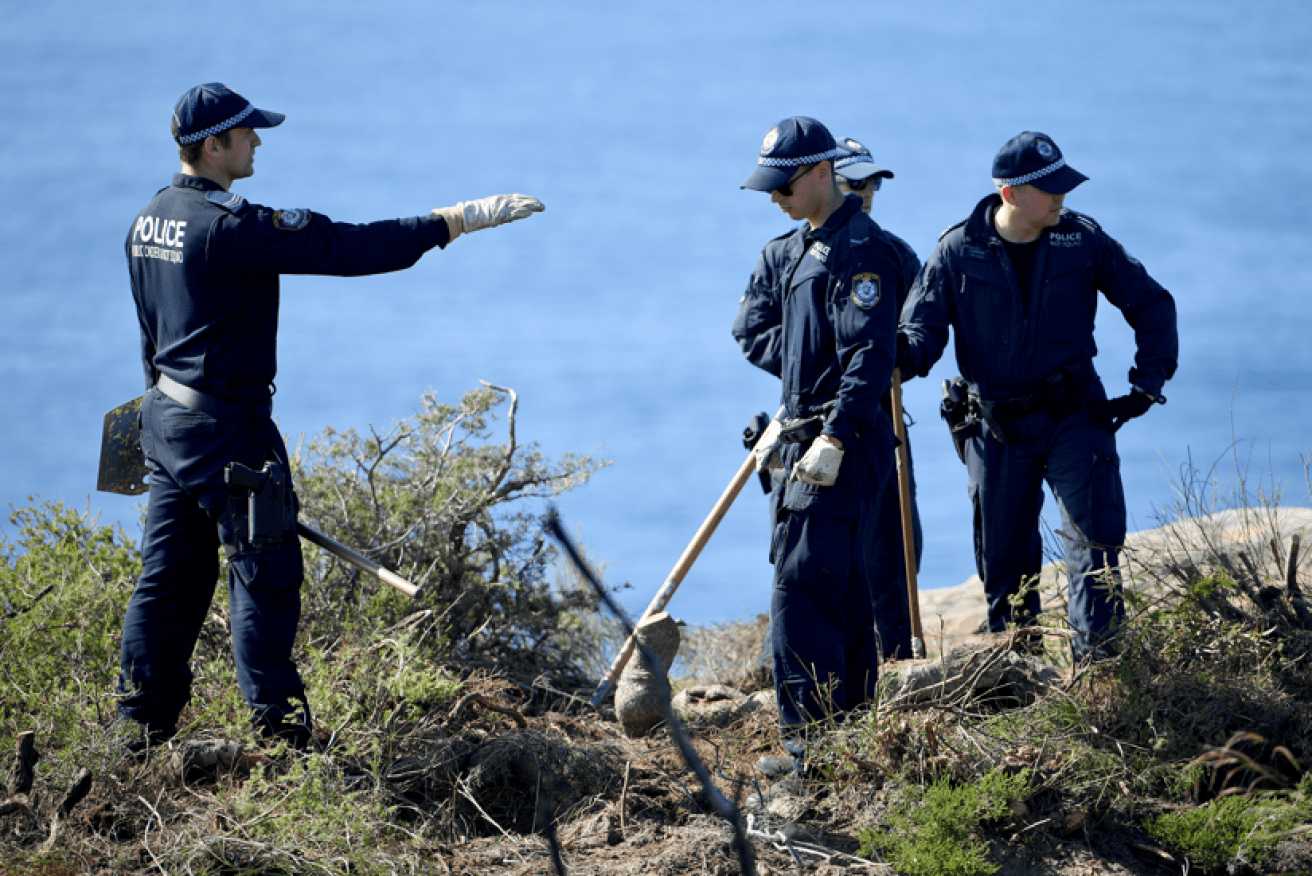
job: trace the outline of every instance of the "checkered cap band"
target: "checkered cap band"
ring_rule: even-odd
[[[210,127],[178,139],[179,145],[187,145],[204,140],[206,137],[218,134],[237,126],[255,110],[254,106],[248,102],[246,107],[239,113],[229,119]]]
[[[837,160],[834,167],[837,169],[860,163],[873,163],[869,155],[861,154],[856,154]]]
[[[758,158],[758,165],[772,167],[796,167],[807,164],[811,164],[837,157],[842,153],[837,148],[818,154],[793,158],[773,158],[762,156]]]
[[[995,184],[1002,185],[1017,186],[1029,183],[1034,180],[1039,179],[1067,165],[1063,156],[1055,162],[1039,170],[1019,177],[1004,179],[995,179]]]

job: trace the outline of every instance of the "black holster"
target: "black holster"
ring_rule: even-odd
[[[940,414],[948,426],[954,447],[960,460],[964,463],[964,446],[969,437],[969,431],[976,421],[971,406],[967,383],[961,376],[942,381],[942,400],[940,406]]]
[[[247,490],[245,515],[241,513],[235,503],[231,511],[235,534],[241,545],[224,544],[224,551],[230,557],[249,551],[259,552],[270,547],[284,543],[290,531],[295,539],[295,493],[288,488],[286,475],[280,462],[267,461],[261,471],[255,471],[239,463],[229,463],[224,471],[225,483]]]

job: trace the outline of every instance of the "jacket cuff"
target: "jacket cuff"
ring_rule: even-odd
[[[1165,381],[1163,376],[1149,374],[1136,368],[1130,368],[1128,375],[1129,383],[1149,395],[1155,397],[1161,397]]]
[[[845,415],[840,411],[836,410],[827,420],[821,433],[838,439],[846,449],[857,441],[857,424],[853,417]]]

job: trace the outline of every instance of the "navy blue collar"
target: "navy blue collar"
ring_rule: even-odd
[[[848,195],[843,197],[843,202],[826,220],[820,229],[811,229],[805,236],[810,239],[829,238],[850,219],[853,213],[859,211],[861,202],[859,196]]]
[[[204,192],[217,191],[223,191],[222,187],[217,183],[207,178],[180,173],[174,173],[172,180],[172,187],[193,188]]]

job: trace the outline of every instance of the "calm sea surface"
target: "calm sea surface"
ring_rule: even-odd
[[[639,611],[650,600],[743,459],[738,434],[753,413],[778,407],[777,383],[742,360],[728,329],[760,246],[789,222],[763,195],[738,190],[766,130],[781,117],[804,113],[865,142],[896,176],[876,198],[874,216],[927,257],[938,235],[990,190],[989,165],[998,145],[1022,129],[1046,131],[1090,180],[1067,200],[1119,238],[1178,299],[1182,356],[1167,404],[1119,433],[1132,528],[1149,528],[1175,500],[1172,481],[1188,462],[1225,480],[1244,470],[1250,485],[1308,504],[1302,457],[1311,447],[1312,167],[1312,6],[1298,0],[1060,3],[870,2],[838,8],[756,3],[279,2],[208,9],[72,1],[11,7],[0,33],[0,193],[0,296],[0,499],[58,498],[139,531],[137,500],[94,493],[101,415],[142,391],[137,332],[121,245],[131,218],[177,167],[168,113],[186,87],[217,79],[289,118],[258,150],[255,175],[234,190],[271,207],[309,207],[346,222],[415,214],[485,194],[519,190],[542,198],[548,211],[526,222],[463,239],[403,274],[361,279],[290,277],[285,280],[276,415],[292,442],[330,426],[361,428],[407,415],[427,388],[452,401],[483,379],[519,392],[519,434],[551,455],[595,451],[615,462],[559,506]],[[954,586],[974,572],[964,474],[937,414],[940,381],[955,372],[950,353],[929,378],[906,386],[926,540],[922,587]],[[752,481],[684,582],[670,609],[695,624],[741,618],[768,606],[766,506]],[[1124,391],[1134,337],[1113,307],[1100,312],[1098,366],[1111,391]]]

